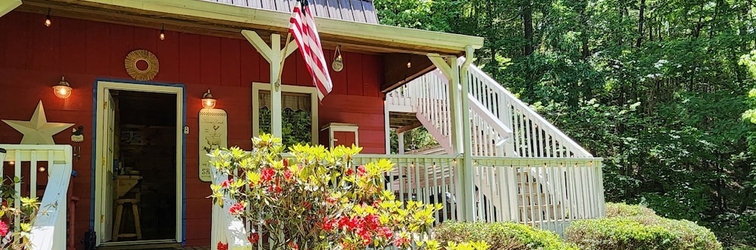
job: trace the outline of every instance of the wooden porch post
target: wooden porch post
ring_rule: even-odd
[[[458,118],[460,118],[461,109],[459,105],[460,101],[459,90],[459,73],[457,65],[457,56],[449,56],[446,60],[437,54],[429,54],[428,56],[431,61],[443,74],[449,81],[448,87],[449,91],[450,121],[451,127],[450,135],[451,139],[452,154],[455,155],[462,153],[462,140],[460,130],[462,126],[462,121]]]
[[[474,213],[475,209],[475,193],[473,176],[474,174],[471,145],[472,141],[471,133],[470,110],[468,99],[468,95],[469,85],[467,71],[473,59],[473,50],[472,46],[467,46],[465,60],[461,68],[454,68],[460,76],[461,92],[462,127],[463,145],[464,168],[462,170],[463,195],[465,216],[465,221],[473,222],[477,219]],[[482,202],[478,205],[482,207]]]
[[[398,154],[402,155],[405,154],[404,136],[404,133],[397,133],[398,141]]]
[[[271,102],[271,134],[280,138],[282,137],[282,98],[280,84],[280,72],[283,68],[282,62],[294,51],[298,48],[295,41],[291,41],[288,46],[285,46],[286,52],[281,49],[281,36],[278,34],[271,34],[271,42],[270,47],[255,31],[245,30],[241,30],[242,34],[270,64]],[[253,96],[252,98],[258,98]]]
[[[1,17],[13,10],[22,4],[22,0],[0,0],[0,17]]]
[[[463,159],[455,169],[455,180],[458,184],[455,191],[462,204],[457,206],[458,218],[463,221],[474,222],[475,198],[473,191],[474,185],[472,175],[472,159],[470,153],[471,145],[470,137],[469,106],[467,100],[467,86],[463,87],[464,92],[460,94],[460,69],[458,65],[456,56],[449,56],[445,60],[436,54],[430,54],[429,58],[434,64],[444,75],[449,81],[449,97],[451,128],[450,134],[453,154],[458,156],[462,153]]]

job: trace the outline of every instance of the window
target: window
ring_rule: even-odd
[[[283,142],[286,147],[292,146],[298,144],[307,144],[314,145],[318,144],[318,121],[316,88],[312,87],[293,86],[282,85],[282,136]],[[253,135],[257,136],[261,133],[271,133],[271,122],[270,117],[271,107],[270,84],[255,83],[253,86]]]

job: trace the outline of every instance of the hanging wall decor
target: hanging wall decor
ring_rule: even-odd
[[[227,147],[227,115],[225,111],[221,109],[202,109],[199,113],[199,143],[200,147],[199,154],[199,177],[201,181],[208,182],[212,181],[209,162],[210,158],[207,154],[212,152],[213,150]]]
[[[151,52],[147,50],[140,50],[142,49],[132,51],[126,56],[125,61],[125,68],[127,72],[130,76],[136,80],[141,81],[150,81],[156,76],[159,71],[159,62],[157,57]],[[144,61],[146,64],[146,68],[141,70],[138,66],[139,61]]]
[[[42,101],[40,101],[37,106],[30,120],[29,121],[7,120],[1,120],[24,135],[20,144],[52,145],[55,143],[52,136],[74,125],[69,123],[52,123],[47,121]]]

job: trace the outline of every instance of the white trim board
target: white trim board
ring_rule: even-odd
[[[312,113],[312,141],[311,145],[319,145],[319,104],[317,95],[317,91],[315,87],[310,87],[281,84],[281,92],[299,93],[310,94]],[[252,132],[253,137],[259,136],[259,121],[260,117],[259,110],[260,105],[259,100],[259,91],[264,90],[271,91],[271,84],[267,83],[263,83],[253,82],[252,89]]]
[[[180,243],[183,241],[183,223],[184,209],[183,205],[184,193],[184,136],[183,131],[184,125],[184,87],[177,85],[170,86],[146,83],[137,83],[106,81],[101,80],[96,82],[95,122],[94,133],[95,131],[95,138],[102,138],[106,135],[101,126],[104,122],[103,102],[107,101],[110,90],[172,94],[176,94],[176,173],[176,216],[175,220],[176,226],[174,241]],[[104,214],[102,210],[103,205],[102,200],[97,198],[105,196],[102,188],[95,188],[103,185],[107,176],[101,170],[103,166],[101,159],[105,156],[103,151],[101,150],[104,146],[102,140],[97,139],[93,148],[95,172],[93,172],[95,183],[94,185],[95,189],[93,200],[94,204],[94,229],[97,233],[96,245],[102,244],[101,240],[103,236]]]

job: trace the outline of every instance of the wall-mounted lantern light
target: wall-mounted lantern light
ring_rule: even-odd
[[[202,100],[202,104],[204,108],[210,109],[214,108],[216,104],[216,100],[213,96],[210,91],[210,89],[208,89],[206,93],[203,94]]]
[[[71,95],[72,89],[70,86],[70,84],[66,81],[64,77],[62,77],[60,82],[57,85],[53,86],[54,93],[58,98],[62,98],[63,99],[67,98]]]

